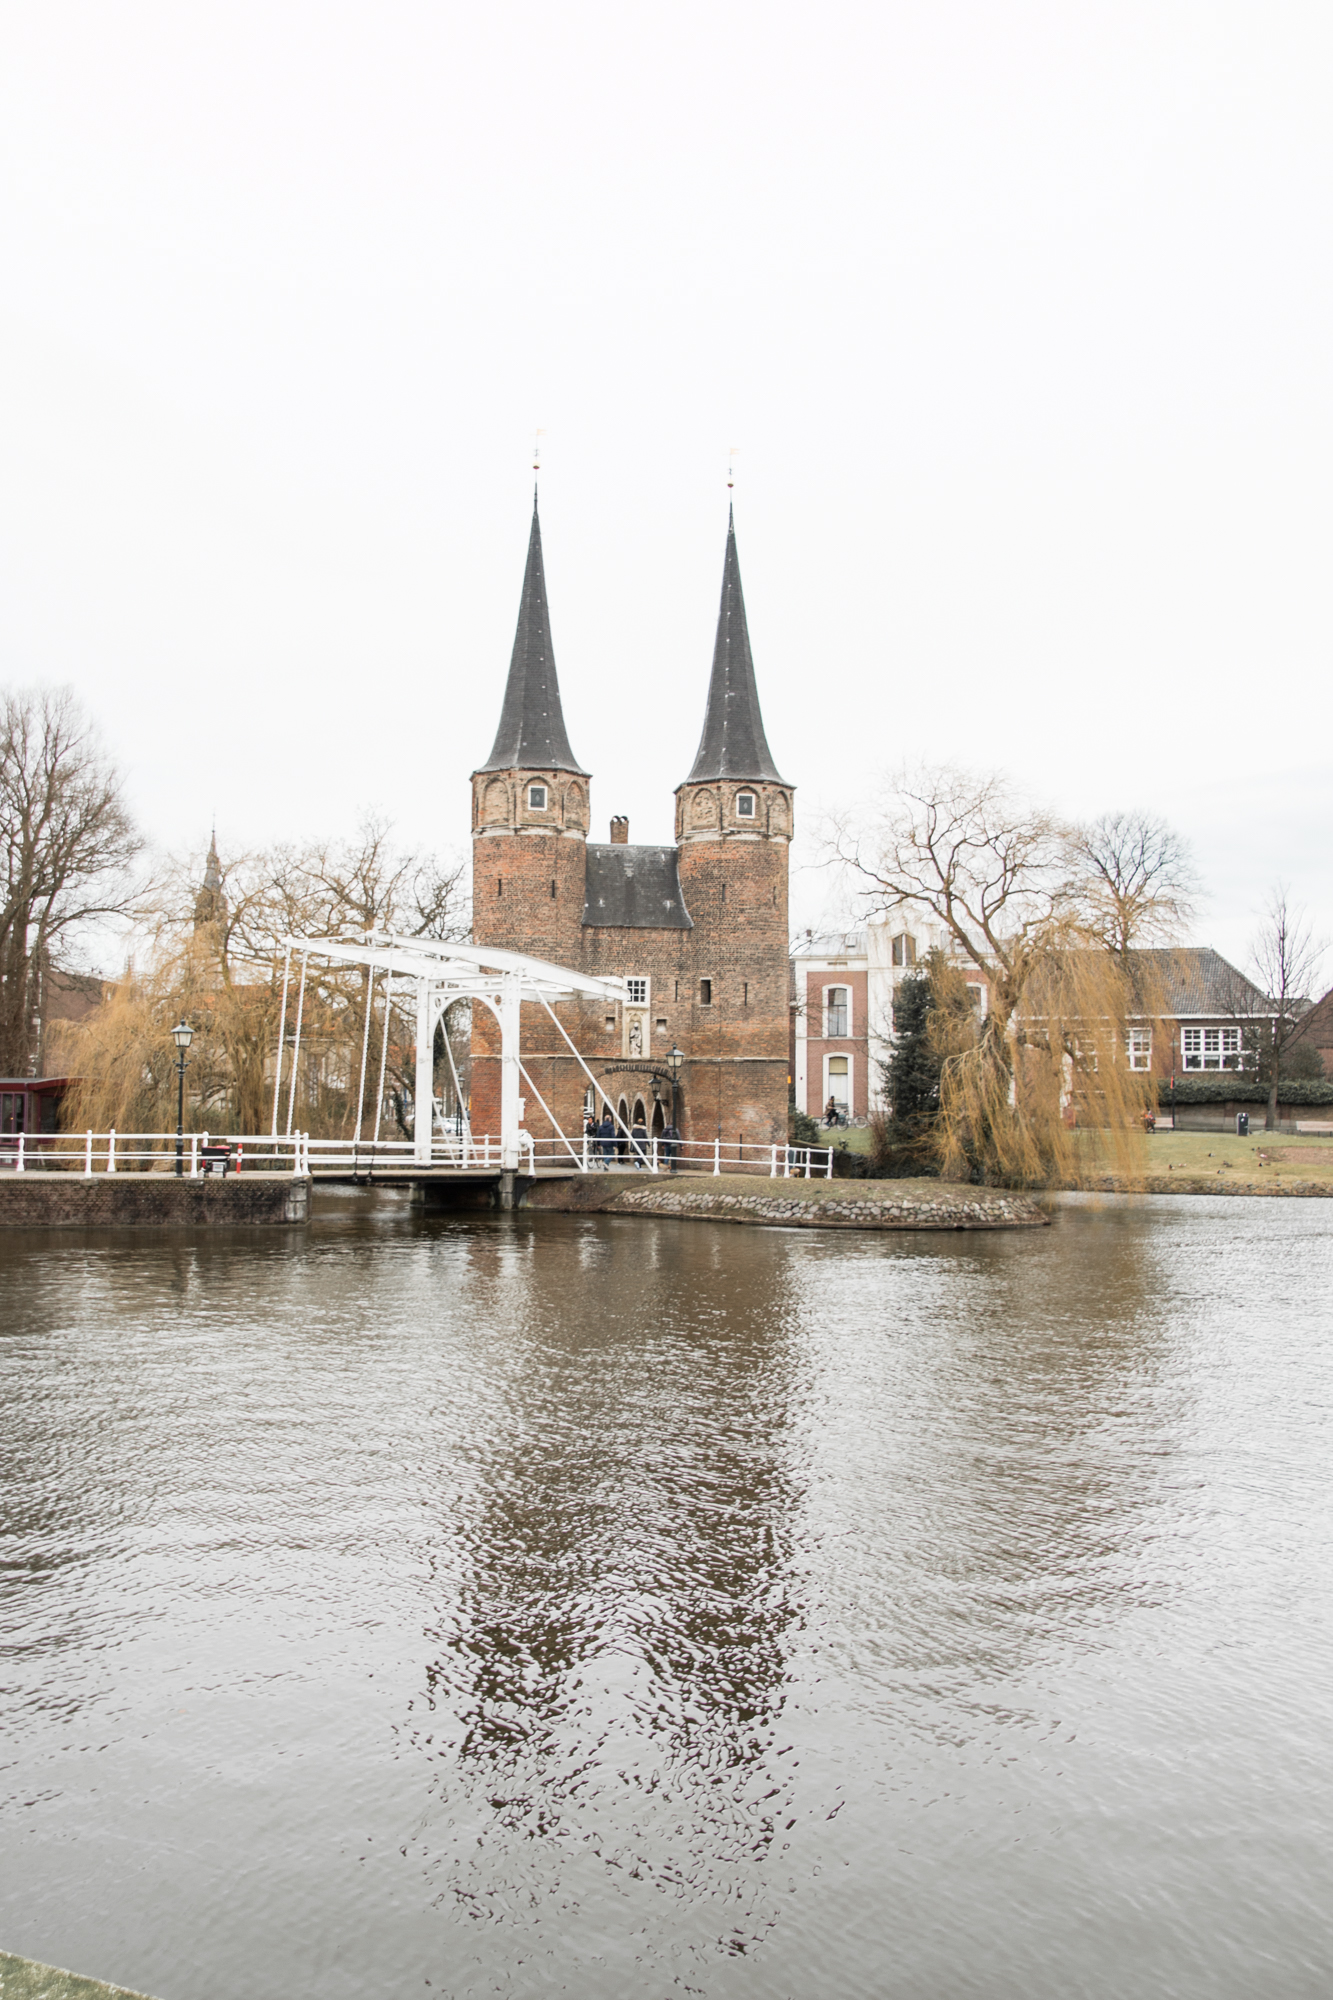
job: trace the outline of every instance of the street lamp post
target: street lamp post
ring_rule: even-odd
[[[183,1176],[183,1095],[186,1064],[186,1053],[192,1041],[192,1028],[183,1018],[172,1031],[172,1037],[178,1051],[177,1064],[178,1086],[178,1107],[175,1172],[177,1177]]]
[[[670,1076],[672,1095],[672,1124],[679,1132],[679,1116],[678,1089],[680,1073],[685,1061],[684,1053],[674,1044],[664,1060]]]

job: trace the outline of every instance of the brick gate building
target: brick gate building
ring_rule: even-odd
[[[651,1132],[671,1119],[671,1093],[665,1057],[675,1045],[686,1056],[678,1091],[684,1137],[769,1146],[786,1139],[788,1088],[788,860],[793,821],[793,787],[780,777],[765,739],[746,620],[733,524],[729,520],[717,635],[700,745],[691,771],[676,791],[676,845],[631,846],[627,820],[612,821],[610,843],[590,843],[590,777],[573,754],[564,722],[552,645],[536,499],[515,643],[494,747],[472,778],[474,942],[519,950],[592,975],[619,975],[630,981],[629,999],[612,1014],[594,1001],[564,1003],[556,1012],[598,1083],[629,1123],[638,1109]],[[522,1059],[534,1089],[524,1085],[525,1127],[538,1139],[552,1133],[535,1091],[570,1137],[580,1133],[589,1085],[554,1024],[538,1007],[523,1007]],[[499,1131],[499,1039],[493,1016],[478,1006],[472,1028],[472,1127],[478,1133]]]

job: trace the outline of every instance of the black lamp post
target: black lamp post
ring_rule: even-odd
[[[172,1031],[172,1037],[178,1051],[177,1065],[178,1085],[178,1109],[175,1170],[177,1178],[183,1176],[183,1096],[186,1054],[192,1040],[192,1028],[183,1018]]]
[[[680,1073],[685,1061],[684,1053],[674,1044],[664,1060],[670,1075],[672,1095],[672,1124],[679,1132],[678,1088]]]

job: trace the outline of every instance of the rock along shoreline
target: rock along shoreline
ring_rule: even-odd
[[[687,1175],[626,1184],[623,1176],[593,1173],[533,1184],[522,1206],[550,1212],[632,1214],[803,1228],[894,1230],[952,1230],[1006,1229],[1049,1226],[1050,1218],[1025,1194],[931,1181],[786,1181],[742,1175]]]

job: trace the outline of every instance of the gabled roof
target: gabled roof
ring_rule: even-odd
[[[586,849],[586,890],[582,922],[585,927],[655,928],[692,929],[693,923],[685,905],[678,872],[678,851],[675,847],[633,846],[625,843],[589,844]]]
[[[759,703],[739,568],[733,514],[729,518],[718,626],[705,717],[699,747],[686,784],[725,779],[765,780],[782,783],[766,741]]]
[[[1170,1018],[1255,1016],[1273,1011],[1272,1003],[1255,984],[1211,947],[1134,948],[1130,955],[1136,969],[1141,968],[1145,1001]]]
[[[546,591],[536,491],[518,622],[500,721],[491,755],[477,770],[563,770],[587,775],[574,757],[565,728],[555,664]]]

